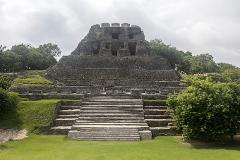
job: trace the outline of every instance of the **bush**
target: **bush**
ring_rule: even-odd
[[[7,112],[8,111],[9,111],[16,107],[19,98],[18,97],[15,93],[9,93],[6,91],[0,88],[0,115],[1,115]]]
[[[214,83],[207,80],[203,80],[196,78],[194,78],[189,86],[178,94],[179,95],[170,96],[167,101],[167,104],[174,109],[174,116],[178,130],[183,134],[185,138],[190,139],[197,139],[216,140],[223,136],[229,136],[233,137],[239,131],[240,127],[240,85],[234,82],[230,83]],[[186,80],[190,83],[189,79]]]
[[[6,90],[7,89],[11,86],[13,81],[16,76],[17,75],[0,75],[0,88],[2,88]]]

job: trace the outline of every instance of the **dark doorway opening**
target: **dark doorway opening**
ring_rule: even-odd
[[[112,56],[117,56],[117,50],[112,50]]]
[[[130,42],[128,45],[129,51],[132,56],[134,56],[136,53],[136,47],[137,43],[135,42]]]
[[[134,35],[133,34],[129,34],[129,39],[133,39],[134,37]]]
[[[112,33],[112,39],[119,39],[119,33]]]
[[[98,44],[96,48],[93,48],[93,54],[95,55],[99,54],[100,48],[100,44]]]
[[[106,49],[110,49],[110,44],[108,43],[106,43],[105,47]]]

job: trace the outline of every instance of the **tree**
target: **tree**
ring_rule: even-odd
[[[182,53],[181,56],[182,60],[181,63],[177,64],[177,67],[179,71],[186,73],[190,73],[191,67],[191,62],[193,57],[191,52],[184,52],[186,53]]]
[[[3,52],[0,56],[0,72],[16,72],[26,70],[41,70],[46,69],[51,66],[52,66],[57,63],[56,58],[55,60],[54,55],[59,54],[60,49],[55,45],[42,45],[52,48],[51,50],[43,49],[45,47],[40,48],[36,48],[31,46],[32,45],[19,44],[21,45],[13,45],[11,49],[4,51]]]
[[[190,68],[191,73],[206,73],[217,72],[219,71],[219,67],[218,66],[213,59],[213,56],[209,54],[199,54],[201,55],[194,56],[191,61],[191,70]]]
[[[172,47],[169,45],[164,44],[161,40],[157,39],[153,39],[155,40],[151,40],[150,43],[151,51],[155,54],[163,57],[167,59],[173,68],[175,68],[177,64],[183,63],[182,62],[181,54],[184,52],[179,51],[174,47]]]
[[[219,66],[220,70],[220,71],[224,71],[229,70],[236,69],[237,67],[231,64],[225,63],[218,63],[217,65]]]
[[[2,54],[6,48],[6,46],[0,45],[0,54]]]
[[[39,48],[42,52],[47,53],[49,55],[54,56],[52,57],[57,57],[61,55],[61,51],[59,47],[55,44],[49,43],[41,45],[40,44]]]
[[[233,139],[234,135],[239,131],[240,127],[240,85],[234,82],[226,83],[221,83],[211,82],[206,79],[201,79],[195,76],[196,77],[191,76],[186,78],[184,83],[187,87],[177,95],[170,96],[167,101],[168,105],[174,109],[174,116],[178,130],[183,134],[185,138],[190,139],[199,139],[216,140],[223,136],[229,135]]]

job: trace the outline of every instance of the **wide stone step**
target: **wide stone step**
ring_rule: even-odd
[[[132,122],[134,123],[128,122],[84,122],[78,121],[73,125],[78,125],[76,124],[82,125],[86,125],[101,126],[107,128],[107,126],[117,126],[115,127],[119,126],[148,126],[147,123],[141,122],[143,123],[139,122],[140,123],[136,122]],[[102,125],[107,125],[105,126]],[[125,127],[121,127],[123,128]]]
[[[102,105],[110,105],[108,104],[113,105],[121,104],[132,105],[140,105],[144,104],[141,102],[135,101],[137,102],[131,101],[133,102],[129,101],[86,101],[88,102],[85,101],[81,103],[83,104],[81,105],[97,105],[95,104]]]
[[[143,110],[132,110],[134,111],[130,110],[129,111],[125,110],[93,110],[87,109],[89,110],[81,110],[81,114],[90,113],[123,113],[121,114],[126,113],[139,113],[139,114],[143,113]]]
[[[118,134],[121,130],[121,132],[134,133],[138,133],[138,129],[136,128],[130,128],[118,126],[119,127],[114,126],[114,127],[108,125],[108,126],[99,127],[95,127],[92,125],[88,126],[90,125],[81,127],[81,132],[89,132],[87,131],[96,132],[105,132],[112,133],[117,132]]]
[[[118,117],[131,118],[135,119],[133,118],[139,119],[137,118],[142,118],[144,117],[142,112],[142,114],[126,114],[122,113],[124,114],[120,113],[101,113],[103,114],[98,113],[94,114],[90,113],[83,113],[85,114],[81,114],[80,113],[79,118],[85,118],[85,117],[89,118],[93,118],[104,117],[102,118],[107,117],[107,118]]]
[[[59,119],[55,119],[54,122],[56,126],[67,126],[75,124],[73,123],[78,119],[76,118],[57,118]]]
[[[84,102],[142,102],[142,100],[140,99],[136,99],[128,98],[130,99],[124,98],[88,98],[87,100],[86,98]]]
[[[71,137],[71,138],[80,140],[93,141],[140,141],[140,137],[84,137],[79,136],[75,137]]]
[[[58,115],[57,118],[78,118],[79,116],[79,114],[72,114],[68,115]]]
[[[167,110],[167,106],[144,106],[144,109],[158,109]]]
[[[137,113],[82,113],[78,116],[81,117],[137,117],[135,118],[139,117],[143,117],[144,116],[143,113],[138,114],[140,113],[135,114]]]
[[[122,125],[106,124],[74,124],[72,127],[73,130],[78,130],[84,128],[96,128],[94,129],[103,128],[122,128],[135,129],[144,130],[148,130],[149,128],[150,127],[146,124],[147,125],[127,125],[129,124]]]
[[[137,132],[127,131],[118,130],[112,131],[111,130],[105,131],[96,131],[98,132],[91,130],[78,130],[79,134],[79,135],[90,136],[103,136],[101,137],[106,136],[104,137],[109,136],[126,136],[130,137],[139,136],[138,130]]]
[[[132,108],[143,108],[143,105],[140,105],[136,104],[138,105],[134,104],[124,104],[126,105],[122,104],[85,104],[81,106],[81,108],[88,107],[95,107],[93,108],[102,107],[106,107],[110,108],[114,107],[127,108],[131,107]]]
[[[90,140],[140,140],[140,136],[137,129],[116,128],[86,128],[82,127],[84,128],[80,128],[80,130],[73,130],[69,131],[68,136],[75,139]]]
[[[61,106],[61,110],[68,110],[71,109],[69,110],[76,109],[80,109],[81,106]]]
[[[65,135],[71,130],[72,126],[54,126],[56,127],[51,127],[51,132],[54,134]]]
[[[86,120],[77,120],[76,123],[107,123],[105,122],[112,123],[143,123],[146,122],[142,119],[143,120],[132,120],[122,119],[124,120],[120,119],[90,119]]]
[[[158,109],[144,109],[144,114],[147,115],[164,115],[168,114],[167,111],[168,110]]]
[[[85,100],[98,99],[137,99],[132,97],[131,96],[123,95],[116,95],[112,96],[108,95],[109,96],[103,95],[101,96],[97,96],[85,98]],[[137,100],[139,100],[138,98]]]
[[[145,120],[148,124],[150,127],[157,127],[168,126],[168,124],[173,122],[172,119],[145,119]]]
[[[80,113],[80,109],[74,109],[70,110],[61,110],[60,109],[59,114],[63,114],[67,115],[72,114],[79,114]]]
[[[81,116],[77,119],[80,120],[144,120],[144,118],[142,117],[115,117],[117,116],[111,117],[83,117]]]
[[[147,119],[171,119],[171,116],[169,115],[144,115],[144,118]]]
[[[134,108],[128,107],[128,108],[114,107],[81,107],[81,110],[114,110],[129,111],[142,111],[143,113],[143,108],[136,108],[132,107]]]

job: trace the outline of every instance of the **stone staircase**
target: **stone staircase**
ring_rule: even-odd
[[[150,104],[152,105],[145,104],[144,107],[144,116],[145,120],[149,126],[153,137],[165,135],[174,135],[175,133],[174,127],[173,124],[174,123],[170,114],[170,112],[167,107],[166,100],[166,96],[162,96],[162,100],[157,103],[159,104]]]
[[[63,102],[59,102],[61,103],[57,104],[57,107],[54,120],[51,129],[54,134],[64,134],[66,135],[72,127],[72,126],[78,118],[80,113],[81,101],[65,101]]]
[[[82,103],[78,118],[77,118],[72,126],[71,130],[68,132],[68,136],[75,139],[86,140],[130,140],[132,141],[144,139],[151,139],[152,137],[151,132],[147,124],[144,119],[143,104],[141,99],[135,99],[128,97],[123,97],[102,96],[98,97],[86,98]]]

